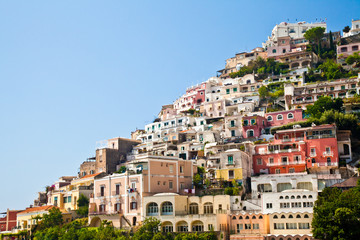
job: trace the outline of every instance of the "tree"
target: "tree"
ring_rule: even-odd
[[[336,63],[336,61],[332,59],[327,59],[325,62],[320,65],[319,65],[318,69],[322,70],[322,76],[327,78],[325,79],[329,80],[336,79],[340,78],[344,76],[344,70],[340,64]]]
[[[203,178],[200,174],[196,174],[193,178],[193,184],[194,184],[196,188],[202,189],[203,187]]]
[[[81,194],[79,197],[78,201],[77,199],[78,209],[76,211],[79,216],[83,217],[87,217],[88,215],[89,204],[89,200],[85,195]]]
[[[44,214],[42,218],[42,220],[39,225],[39,229],[44,229],[62,225],[63,223],[63,219],[61,211],[56,207],[54,207],[50,209],[48,214]]]
[[[337,188],[325,188],[319,196],[317,201],[315,203],[312,224],[313,230],[312,228],[313,238],[324,240],[332,239],[345,240],[360,239],[360,208],[359,204],[360,198],[360,192],[358,187],[342,192]]]
[[[342,111],[341,110],[343,104],[343,102],[342,100],[338,98],[333,100],[331,97],[327,96],[322,96],[312,105],[308,105],[306,111],[306,113],[310,115],[311,117],[319,119],[326,110]]]
[[[359,52],[355,52],[355,53],[347,57],[345,61],[348,65],[352,65],[352,64],[356,63],[356,65],[360,63],[360,57]]]
[[[161,223],[157,218],[151,217],[150,218],[146,218],[142,226],[138,229],[134,235],[133,239],[136,240],[143,240],[152,239],[159,231],[159,230]],[[156,237],[159,239],[159,236]]]
[[[351,30],[349,26],[345,26],[343,30],[344,33],[347,33]]]
[[[326,28],[320,27],[314,27],[316,28],[311,28],[304,33],[304,35],[305,39],[309,41],[309,42],[318,46],[317,52],[318,56],[321,52],[321,46],[320,41],[324,35],[325,29]]]
[[[258,91],[261,99],[266,99],[269,95],[269,94],[268,90],[266,86],[261,86]]]

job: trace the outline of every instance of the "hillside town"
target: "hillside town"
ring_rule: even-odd
[[[359,148],[358,121],[360,110],[360,20],[352,20],[347,27],[336,32],[328,31],[326,22],[283,22],[275,26],[261,45],[248,52],[240,52],[226,59],[224,69],[214,69],[216,75],[203,82],[189,87],[173,102],[159,107],[157,118],[140,129],[134,129],[129,138],[117,137],[97,142],[97,147],[79,167],[79,171],[73,176],[59,176],[58,181],[46,183],[46,189],[38,193],[38,198],[29,206],[16,210],[1,206],[5,211],[0,219],[0,233],[3,239],[28,239],[46,214],[53,209],[60,210],[64,224],[85,217],[87,226],[97,228],[108,222],[115,228],[136,233],[148,218],[160,220],[159,231],[163,233],[195,233],[214,232],[218,239],[246,240],[307,240],[316,239],[313,230],[314,205],[325,188],[336,188],[347,190],[357,186],[360,154]],[[356,117],[355,124],[347,124],[349,116]]]

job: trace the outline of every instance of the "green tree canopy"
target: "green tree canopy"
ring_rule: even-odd
[[[343,30],[344,33],[347,33],[351,30],[349,26],[345,26]]]
[[[330,110],[341,111],[342,105],[343,107],[343,102],[342,100],[338,98],[336,99],[332,99],[331,97],[327,96],[322,96],[312,105],[308,105],[306,110],[306,114],[309,114],[311,117],[319,119],[326,110]]]

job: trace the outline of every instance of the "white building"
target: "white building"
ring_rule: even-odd
[[[360,33],[360,19],[356,19],[358,20],[352,20],[352,23],[351,30],[347,33],[344,32],[344,37],[347,37],[355,35]]]

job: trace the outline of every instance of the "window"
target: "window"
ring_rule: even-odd
[[[272,53],[276,53],[276,49],[274,49],[273,48]]]
[[[243,224],[237,224],[237,233],[240,233],[240,230],[243,230]]]
[[[280,169],[275,169],[275,174],[280,174]]]
[[[259,229],[259,224],[257,223],[258,224],[253,224],[253,229]]]
[[[256,120],[255,119],[251,119],[251,125],[256,125]]]
[[[283,120],[283,115],[282,114],[278,114],[277,116],[277,120]]]
[[[273,219],[278,219],[278,217],[279,216],[275,215],[274,214]]]
[[[233,88],[233,92],[237,92],[237,88]]]
[[[310,229],[310,224],[308,223],[298,223],[299,227],[299,229]]]
[[[285,190],[292,189],[292,185],[289,183],[278,183],[277,186],[277,191],[280,192],[281,192]]]
[[[262,164],[262,159],[257,159],[257,165],[262,165],[263,163]]]
[[[310,151],[310,156],[312,157],[316,156],[316,148],[311,148]]]
[[[293,162],[297,162],[301,161],[301,155],[298,155],[294,156],[293,160],[295,161]]]
[[[267,119],[267,121],[273,121],[273,117],[272,116],[268,116]]]
[[[253,137],[254,135],[254,131],[252,130],[248,130],[247,133],[247,137]]]
[[[266,203],[266,207],[267,209],[271,209],[272,207],[272,203]]]
[[[342,87],[341,85],[341,90],[345,90],[345,85],[343,85]]]
[[[189,206],[189,214],[197,214],[199,213],[198,204],[196,203],[191,203]]]
[[[297,223],[286,223],[286,229],[297,229]]]
[[[204,214],[213,214],[213,204],[211,203],[205,203],[204,206]]]
[[[169,169],[170,173],[173,173],[173,165],[169,165]]]
[[[234,171],[233,170],[229,170],[228,173],[229,177],[228,175],[229,179],[233,179],[234,177]]]
[[[359,50],[359,46],[355,46],[357,45],[353,46],[352,47],[352,51],[358,51]]]
[[[104,196],[104,192],[105,188],[106,187],[102,186],[100,188],[100,196]]]
[[[293,119],[294,117],[292,113],[288,113],[287,118],[289,119]]]
[[[272,192],[272,189],[271,184],[259,184],[257,187],[258,192]]]
[[[228,155],[228,164],[234,164],[233,159],[233,155]]]
[[[183,173],[184,171],[184,166],[180,165],[180,173]]]
[[[251,224],[245,224],[245,229],[251,229]]]
[[[209,231],[213,231],[214,229],[212,224],[208,224],[208,229]]]
[[[164,202],[162,205],[161,210],[161,214],[164,215],[172,215],[173,213],[173,206],[171,202]]]
[[[235,137],[236,133],[235,130],[231,130],[231,137]]]
[[[226,94],[230,94],[230,89],[226,89]]]
[[[330,87],[330,90],[333,91],[334,89],[334,87]]]
[[[289,173],[295,173],[295,168],[289,168]]]
[[[244,126],[248,126],[248,120],[244,120],[243,123]]]
[[[274,223],[274,229],[285,229],[284,223]]]
[[[271,164],[275,163],[274,162],[274,157],[273,159],[272,157],[268,159],[268,162]]]
[[[173,182],[171,181],[169,181],[169,189],[172,190],[173,188]]]
[[[149,203],[147,209],[147,215],[150,216],[154,216],[158,215],[158,207],[157,203],[151,202],[153,203]]]
[[[104,206],[106,205],[101,204],[103,205],[99,205],[99,211],[101,212],[105,212],[106,207]]]

